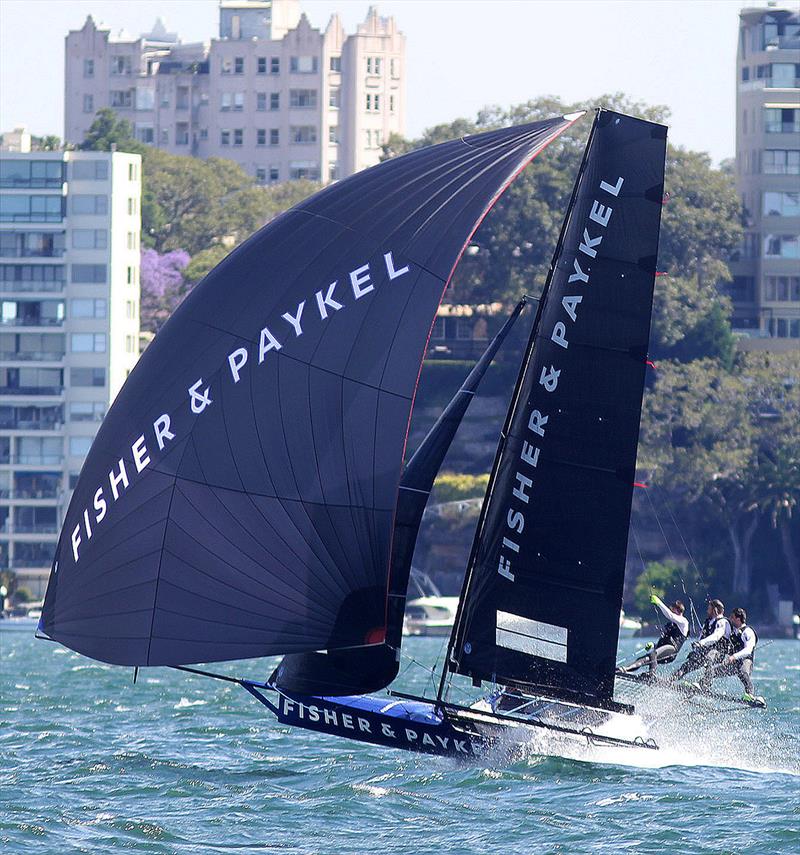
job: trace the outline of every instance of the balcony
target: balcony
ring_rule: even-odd
[[[20,465],[55,466],[61,466],[63,462],[63,454],[41,453],[38,454],[32,453],[27,454],[18,454],[13,457],[13,463]]]
[[[65,282],[62,280],[14,280],[4,279],[0,281],[0,293],[58,293],[63,291]]]
[[[37,327],[42,326],[62,326],[64,323],[64,318],[35,316],[15,316],[17,317],[0,318],[0,325],[7,326]]]
[[[58,352],[32,351],[0,351],[0,361],[7,361],[11,362],[18,361],[48,361],[55,362],[63,360],[65,355],[64,351]]]
[[[57,523],[34,523],[32,524],[16,524],[14,527],[14,534],[45,534],[58,533],[59,528]]]
[[[0,395],[11,395],[18,396],[33,395],[60,396],[64,390],[63,384],[56,386],[0,386]]]

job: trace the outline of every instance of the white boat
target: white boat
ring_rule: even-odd
[[[626,617],[624,610],[621,610],[620,614],[619,637],[633,637],[642,629],[642,625],[641,621],[635,618]]]
[[[34,632],[38,625],[42,610],[37,608],[28,610],[25,614],[10,615],[5,613],[0,615],[0,630],[7,631],[13,631],[13,630]]]
[[[407,603],[403,627],[403,636],[449,636],[454,625],[458,606],[459,598],[455,596],[436,596],[432,595],[417,598]]]

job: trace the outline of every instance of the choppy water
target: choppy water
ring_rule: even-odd
[[[577,760],[534,753],[524,761],[474,766],[282,728],[241,688],[164,669],[148,669],[131,685],[131,671],[104,666],[20,632],[0,633],[0,840],[4,852],[171,853],[239,852],[312,853],[621,853],[797,853],[800,849],[800,642],[783,641],[766,646],[757,660],[756,685],[769,700],[770,710],[703,713],[692,706],[675,709],[666,698],[654,698],[647,709],[663,749],[659,752],[586,751]],[[432,663],[440,650],[440,639],[410,639],[407,651],[422,662]],[[427,674],[413,668],[403,675],[404,687],[424,690]],[[262,677],[249,662],[234,673]]]

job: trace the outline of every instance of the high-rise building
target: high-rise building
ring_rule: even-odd
[[[109,107],[132,124],[138,140],[176,154],[232,159],[263,184],[303,177],[325,181],[347,176],[379,161],[382,145],[391,134],[405,132],[405,40],[392,18],[381,18],[373,7],[354,35],[345,35],[338,15],[332,16],[324,32],[313,28],[295,0],[224,0],[220,4],[219,37],[209,43],[183,44],[158,21],[152,32],[137,39],[114,37],[88,17],[82,29],[69,32],[66,41],[65,141],[80,144],[100,107]]]
[[[106,410],[138,358],[141,158],[136,154],[74,151],[14,153],[0,153],[0,569],[11,568],[35,596],[43,594],[70,491]]]
[[[736,179],[745,214],[746,237],[737,260],[731,265],[734,276],[730,291],[734,301],[733,327],[743,335],[743,347],[779,350],[800,348],[800,16],[797,11],[770,3],[766,7],[742,9],[740,18],[737,71]]]

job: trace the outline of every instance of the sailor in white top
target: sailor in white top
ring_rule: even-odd
[[[667,620],[666,624],[659,638],[655,644],[649,643],[645,646],[646,653],[627,666],[619,670],[630,674],[649,663],[649,676],[654,674],[658,663],[664,664],[674,661],[689,633],[689,621],[684,617],[685,607],[681,600],[676,600],[670,607],[666,606],[660,598],[654,594],[650,598],[651,603],[657,607]]]
[[[754,651],[758,641],[758,636],[754,629],[746,624],[746,611],[742,608],[735,608],[731,614],[730,621],[733,628],[731,636],[731,654],[725,657],[724,661],[720,664],[708,666],[701,680],[701,685],[705,688],[709,688],[713,679],[725,676],[734,675],[739,678],[745,689],[744,700],[756,700],[752,680],[752,673],[754,657]]]
[[[691,672],[708,665],[716,664],[725,656],[731,652],[730,642],[731,632],[731,625],[724,615],[724,605],[720,600],[714,599],[709,601],[707,611],[707,617],[702,630],[700,640],[692,643],[692,651],[682,666],[671,675],[671,679],[679,679]]]

